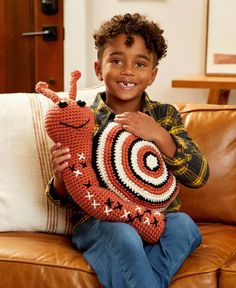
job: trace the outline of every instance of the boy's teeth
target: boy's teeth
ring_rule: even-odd
[[[120,84],[126,87],[133,87],[134,85],[134,83],[128,83],[120,82]]]

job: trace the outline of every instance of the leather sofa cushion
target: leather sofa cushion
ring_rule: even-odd
[[[8,232],[4,233],[0,233],[0,271],[1,287],[15,287],[19,288],[24,287],[36,288],[69,287],[83,288],[88,287],[101,287],[96,277],[91,268],[78,251],[74,249],[71,243],[70,237],[59,235],[55,235],[43,233],[29,232]]]
[[[70,237],[59,235],[53,235],[42,233],[18,232],[0,233],[0,277],[2,287],[12,287],[16,282],[18,288],[27,287],[35,288],[48,287],[92,288],[101,287],[96,277],[91,268],[78,251],[74,249],[71,243]],[[219,224],[199,224],[200,229],[203,236],[203,243],[189,256],[173,279],[171,288],[189,287],[189,283],[191,283],[191,288],[199,287],[204,288],[212,288],[217,287],[219,271],[221,271],[221,277],[223,282],[225,278],[230,287],[234,287],[229,283],[234,283],[236,275],[236,256],[232,254],[236,248],[236,227]],[[40,279],[40,284],[37,280]]]
[[[228,225],[218,224],[198,224],[203,237],[203,242],[186,260],[178,272],[174,277],[170,288],[190,287],[189,285],[191,282],[191,288],[213,288],[218,287],[218,281],[219,273],[222,284],[227,282],[228,286],[219,286],[222,287],[235,287],[236,271],[236,255],[232,256],[236,248],[236,227]]]
[[[221,269],[221,271],[219,281],[219,286],[222,288],[234,287],[236,284],[236,253],[234,252],[226,263]]]
[[[208,160],[210,168],[210,176],[207,183],[201,188],[196,190],[190,189],[185,187],[181,187],[180,195],[182,203],[182,210],[189,214],[196,222],[220,222],[232,224],[236,224],[236,180],[236,171],[235,167],[236,159],[236,106],[225,105],[190,104],[185,105],[179,105],[180,111],[189,134],[198,144],[201,150],[205,155]]]

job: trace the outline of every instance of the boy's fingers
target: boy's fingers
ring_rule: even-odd
[[[61,152],[62,150],[58,151],[55,151],[52,155],[51,159],[52,163],[54,163],[58,165],[61,165],[59,164],[71,158],[71,155],[69,153],[65,153]]]
[[[69,153],[70,149],[69,151],[69,148],[64,148],[62,149],[57,149],[53,151],[51,155],[52,159],[56,159],[56,158]]]
[[[117,114],[115,117],[115,119],[131,119],[136,116],[137,113],[135,112],[125,112],[121,114]]]
[[[55,175],[56,174],[57,174],[61,172],[64,168],[68,166],[68,161],[71,157],[70,153],[65,155],[61,156],[54,159],[52,159],[51,165]]]
[[[50,150],[51,154],[55,151],[61,147],[61,143],[55,143],[51,148]]]
[[[133,120],[131,120],[127,117],[123,116],[118,116],[120,117],[115,117],[114,121],[121,124],[126,124],[131,123],[129,122]]]
[[[63,162],[61,165],[57,166],[53,169],[54,173],[55,176],[60,177],[61,176],[61,172],[68,166],[68,162]]]

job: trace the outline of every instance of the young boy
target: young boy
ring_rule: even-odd
[[[202,186],[207,180],[209,173],[207,161],[185,131],[180,115],[173,106],[150,100],[145,89],[153,83],[157,74],[157,66],[159,62],[166,54],[167,46],[163,37],[163,32],[157,24],[138,14],[115,15],[111,20],[104,23],[94,35],[97,57],[95,64],[95,72],[99,80],[104,81],[106,89],[104,93],[98,94],[92,106],[95,114],[96,129],[111,119],[121,124],[123,128],[141,138],[155,143],[161,152],[168,166],[174,173],[177,179],[184,185],[196,188]],[[109,288],[114,287],[121,288],[126,287],[147,288],[168,287],[171,279],[186,258],[201,242],[201,236],[197,226],[187,214],[178,212],[181,205],[178,197],[170,204],[166,211],[166,228],[158,243],[151,245],[144,243],[137,232],[131,225],[125,223],[101,221],[85,214],[69,197],[60,173],[68,166],[69,149],[61,149],[61,144],[57,143],[51,148],[54,177],[48,187],[48,195],[54,201],[63,205],[72,204],[75,208],[76,212],[73,218],[75,227],[72,241],[95,271],[102,285]]]

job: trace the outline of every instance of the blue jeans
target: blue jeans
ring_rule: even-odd
[[[144,243],[135,229],[130,225],[125,223],[101,221],[97,219],[91,218],[76,229],[72,239],[72,241],[76,248],[80,250],[85,258],[92,267],[102,285],[107,288],[123,288],[127,287],[138,288],[151,288],[168,287],[171,279],[178,270],[186,258],[201,242],[201,236],[198,227],[187,214],[178,212],[179,213],[171,213],[167,215],[165,231],[157,244],[151,245]]]

